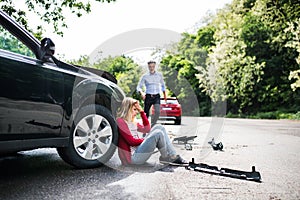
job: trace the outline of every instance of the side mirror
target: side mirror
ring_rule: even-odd
[[[52,57],[54,55],[55,51],[55,45],[53,41],[49,38],[45,38],[41,40],[41,44],[40,51],[41,55],[40,56],[41,60],[45,62],[53,62]]]

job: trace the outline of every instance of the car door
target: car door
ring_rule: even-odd
[[[0,141],[6,140],[25,139],[55,137],[60,134],[63,111],[63,75],[51,69],[57,66],[53,63],[43,63],[36,58],[32,51],[4,28],[0,27],[1,31],[0,36]]]

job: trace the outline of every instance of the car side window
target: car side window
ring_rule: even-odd
[[[35,58],[35,54],[24,44],[17,38],[4,28],[5,27],[0,26],[0,49],[15,53],[30,57]]]

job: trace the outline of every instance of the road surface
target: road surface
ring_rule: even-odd
[[[116,154],[105,166],[96,169],[80,170],[75,169],[62,161],[58,156],[55,149],[42,149],[24,152],[8,157],[0,158],[0,199],[123,199],[199,199],[203,200],[210,199],[265,199],[269,200],[282,199],[300,199],[300,155],[300,121],[278,120],[223,119],[183,117],[181,126],[169,124],[164,125],[171,138],[184,135],[198,135],[192,143],[193,151],[187,151],[182,144],[173,143],[177,150],[185,159],[190,160],[194,157],[196,162],[201,162],[212,165],[240,170],[251,171],[251,166],[255,166],[262,176],[262,182],[260,183],[190,171],[180,167],[169,167],[161,169],[158,160],[159,153],[154,154],[145,167],[122,167]],[[224,151],[214,151],[206,142],[213,137],[224,144]]]

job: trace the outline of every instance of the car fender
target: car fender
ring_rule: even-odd
[[[115,84],[105,79],[101,78],[95,78],[97,77],[89,79],[85,79],[81,81],[73,88],[72,101],[72,111],[77,110],[81,107],[88,104],[99,104],[104,106],[110,110],[111,110],[113,114],[121,103],[125,96],[124,92]],[[77,113],[72,113],[75,114]]]

